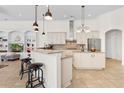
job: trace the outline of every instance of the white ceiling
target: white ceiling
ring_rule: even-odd
[[[0,20],[34,20],[34,5],[0,5]],[[72,16],[76,19],[80,19],[81,17],[81,6],[79,5],[51,5],[50,8],[51,13],[52,11],[53,17],[53,18],[58,20],[62,20],[70,18],[70,16]],[[124,7],[124,6],[120,5],[87,5],[85,8],[85,14],[86,18],[94,18],[105,13],[110,12],[119,8]],[[38,8],[38,19],[41,20],[42,18],[42,14],[46,12],[47,10],[47,6],[45,5],[39,5]]]

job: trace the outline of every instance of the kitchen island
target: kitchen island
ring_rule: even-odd
[[[104,69],[105,67],[105,53],[103,52],[75,52],[74,55],[74,61],[73,66],[77,69]]]
[[[31,56],[33,60],[32,63],[38,62],[39,63],[43,63],[44,65],[43,69],[44,73],[44,83],[46,84],[44,84],[46,88],[60,88],[61,86],[61,51],[58,51],[46,50],[39,49],[31,53]]]
[[[44,64],[43,71],[44,69],[44,77],[45,87],[48,88],[57,88],[66,87],[71,84],[72,76],[72,56],[63,55],[63,51],[59,50],[55,50],[43,49],[38,49],[34,51],[31,54],[31,56],[33,60],[32,62],[34,63],[36,62],[40,62]]]

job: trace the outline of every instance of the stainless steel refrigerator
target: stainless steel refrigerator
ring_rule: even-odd
[[[91,48],[95,48],[97,52],[100,52],[101,50],[101,39],[97,38],[91,38],[87,39],[88,41],[88,51],[92,50],[91,49]]]

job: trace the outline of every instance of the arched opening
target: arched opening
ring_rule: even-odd
[[[122,61],[122,31],[117,29],[112,29],[108,31],[105,33],[105,40],[106,54],[106,58],[110,58],[115,59],[121,61]]]

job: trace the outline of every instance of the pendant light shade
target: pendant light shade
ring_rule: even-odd
[[[52,20],[52,13],[51,13],[48,5],[48,10],[45,14],[45,17],[43,17],[47,20]]]
[[[35,31],[39,31],[38,27],[37,18],[37,9],[38,5],[35,5],[35,22],[33,24],[33,30]]]
[[[42,35],[45,35],[45,32],[43,32]]]
[[[39,31],[39,29],[37,28],[35,28],[34,31]]]
[[[38,26],[38,25],[36,21],[33,23],[33,27],[34,29],[39,27]]]
[[[77,28],[77,32],[87,32],[85,33],[90,32],[89,27],[90,26],[85,25],[85,11],[84,10],[85,6],[81,6],[81,25]]]

